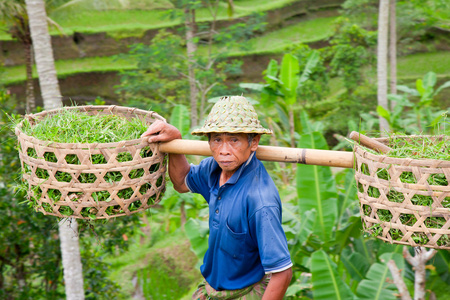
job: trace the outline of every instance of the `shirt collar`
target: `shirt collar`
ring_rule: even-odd
[[[227,182],[226,184],[235,184],[242,175],[242,173],[246,170],[253,160],[254,155],[255,157],[255,152],[252,152],[246,162],[245,162],[241,165]]]

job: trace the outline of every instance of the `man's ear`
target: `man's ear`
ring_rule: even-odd
[[[256,151],[256,150],[258,147],[260,141],[261,135],[259,134],[257,135],[252,139],[251,146],[251,151]]]

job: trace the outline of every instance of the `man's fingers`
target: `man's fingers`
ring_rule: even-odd
[[[180,134],[179,130],[167,123],[158,120],[154,122],[154,123],[150,125],[146,132],[141,135],[141,138],[147,138],[148,143],[161,142],[165,142],[170,141],[177,138],[181,138],[181,134]]]
[[[141,139],[142,138],[146,136],[150,136],[153,135],[158,134],[162,131],[164,122],[158,120],[149,126],[149,127],[146,132],[145,132],[141,135]]]
[[[156,135],[152,135],[148,136],[148,140],[146,140],[150,143],[152,143],[162,141],[164,140],[164,135],[162,135],[158,132]]]

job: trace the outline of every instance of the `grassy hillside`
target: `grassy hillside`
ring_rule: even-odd
[[[244,55],[269,53],[273,54],[282,53],[288,46],[298,43],[309,43],[322,40],[326,40],[332,33],[332,24],[336,17],[329,17],[325,18],[319,18],[302,22],[276,30],[250,40],[250,49],[246,52],[240,52],[236,50],[232,55]],[[398,58],[398,75],[400,78],[411,79],[422,77],[426,72],[431,71],[436,73],[441,77],[450,77],[450,67],[449,52],[432,52],[428,53],[420,53]],[[60,60],[56,61],[56,66],[59,78],[61,78],[75,74],[93,72],[106,72],[132,69],[135,67],[135,63],[125,60],[120,60],[115,57],[89,57],[71,60]],[[4,73],[0,74],[2,82],[7,85],[25,81],[25,66],[21,65],[6,68]],[[34,69],[34,77],[38,76]]]
[[[449,52],[432,52],[428,53],[420,53],[398,58],[398,77],[401,79],[415,79],[420,78],[426,73],[430,71],[437,73],[439,77],[450,78],[450,67]],[[117,71],[131,69],[135,68],[135,64],[127,60],[120,60],[114,57],[93,57],[74,60],[62,60],[56,61],[56,67],[58,75],[61,78],[80,73]],[[0,75],[1,81],[7,85],[25,81],[25,67],[23,65],[5,68],[5,72]],[[37,78],[35,67],[32,74]]]
[[[183,23],[181,19],[171,19],[166,11],[172,7],[169,1],[163,0],[145,0],[129,1],[128,6],[112,5],[103,10],[96,10],[94,6],[94,1],[80,0],[74,5],[53,10],[48,12],[50,18],[61,26],[65,34],[70,35],[75,32],[86,33],[91,33],[106,32],[113,36],[139,36],[145,31],[150,29],[168,27]],[[267,11],[285,6],[299,0],[241,0],[234,3],[233,18],[242,17],[257,12]],[[207,9],[199,9],[195,12],[197,21],[204,21],[211,20],[211,15]],[[228,19],[227,3],[222,2],[217,15],[218,19]],[[10,40],[11,36],[4,31],[0,31],[0,40]],[[61,32],[53,26],[50,30],[52,35],[57,35]]]
[[[332,34],[332,24],[336,17],[314,19],[302,22],[277,30],[255,38],[250,41],[250,49],[246,52],[235,51],[231,55],[245,55],[263,53],[281,53],[287,46],[297,43],[308,43],[326,39]],[[135,64],[129,61],[118,60],[114,57],[89,57],[72,60],[60,60],[56,61],[56,65],[58,76],[63,77],[79,73],[86,73],[95,71],[100,72],[116,71],[134,68]],[[20,82],[25,80],[25,66],[19,66],[7,67],[1,81],[5,84],[10,84]],[[34,77],[38,76],[34,69]]]

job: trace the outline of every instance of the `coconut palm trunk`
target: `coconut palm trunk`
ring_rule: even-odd
[[[47,16],[46,14],[44,0],[26,0],[27,11],[29,16],[29,22],[35,57],[44,106],[46,110],[62,107],[61,95],[57,78],[50,36],[48,31]],[[75,300],[84,299],[84,294],[82,269],[76,220],[68,218],[59,222],[59,230],[64,276],[66,299]]]
[[[390,74],[389,79],[390,85],[390,94],[397,94],[397,57],[396,53],[397,49],[396,45],[397,41],[396,26],[396,0],[390,0],[389,9],[389,62]],[[394,108],[395,104],[392,100],[391,106],[391,110]]]
[[[387,91],[388,87],[387,80],[387,71],[388,67],[387,63],[388,51],[388,40],[389,18],[389,0],[380,0],[379,8],[378,29],[377,59],[377,77],[378,81],[377,88],[377,95],[378,105],[388,110],[388,106]],[[380,131],[384,133],[389,130],[389,125],[386,119],[380,116],[379,119]]]
[[[29,43],[24,43],[25,57],[26,61],[25,66],[26,64],[26,112],[29,113],[33,113],[36,108],[34,90],[34,81],[32,75],[32,67],[33,63],[32,54],[32,48],[31,39]]]
[[[37,70],[39,77],[39,82],[44,103],[44,108],[48,110],[62,106],[61,95],[57,78],[50,36],[48,30],[47,17],[45,9],[45,4],[43,0],[26,0],[27,11],[29,16],[29,21],[32,40]]]
[[[189,7],[185,7],[184,11],[185,23],[186,37],[186,41],[188,72],[188,76],[190,92],[191,118],[191,126],[193,127],[197,126],[198,122],[198,110],[197,105],[198,91],[196,82],[195,71],[195,53],[197,50],[197,46],[194,40],[196,33],[195,13],[195,9]]]

